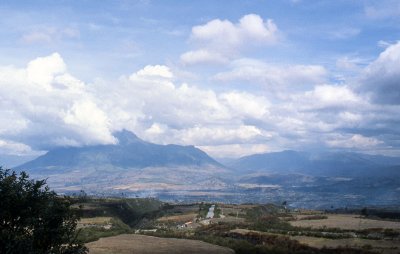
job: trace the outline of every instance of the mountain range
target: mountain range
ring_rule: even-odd
[[[172,166],[207,166],[224,167],[205,153],[199,149],[192,146],[168,145],[160,145],[144,141],[131,132],[124,130],[114,134],[118,141],[117,145],[101,145],[81,147],[63,147],[52,150],[41,156],[17,167],[17,169],[26,169],[32,171],[37,171],[55,168],[58,170],[63,169],[86,167],[103,167],[107,165],[112,167],[129,168],[161,167]]]
[[[284,174],[293,173],[317,176],[344,177],[352,177],[391,176],[400,176],[400,171],[394,167],[400,165],[400,158],[396,157],[391,157],[379,155],[372,155],[350,152],[329,152],[311,153],[286,150],[286,151],[251,155],[243,157],[229,163],[228,166],[237,170],[243,173],[257,173],[261,172],[265,173]]]
[[[314,153],[294,151],[286,151],[251,155],[229,161],[223,165],[212,158],[201,150],[193,146],[169,145],[160,145],[144,141],[131,132],[124,130],[113,134],[118,140],[117,144],[76,147],[61,147],[51,150],[35,159],[14,168],[27,171],[33,178],[46,179],[50,187],[61,193],[75,192],[82,189],[93,194],[112,194],[124,192],[134,195],[148,195],[193,201],[208,199],[233,202],[268,202],[291,198],[293,203],[315,207],[323,204],[331,206],[331,202],[343,202],[344,197],[350,198],[347,202],[352,204],[369,202],[376,203],[380,202],[399,203],[400,185],[400,158],[347,152],[324,152]],[[331,196],[329,205],[325,198]]]

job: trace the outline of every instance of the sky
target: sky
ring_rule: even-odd
[[[112,133],[124,129],[130,130],[146,141],[162,144],[194,145],[217,158],[235,158],[251,154],[285,150],[320,151],[347,151],[400,156],[400,0],[371,1],[367,0],[282,0],[158,1],[154,0],[128,1],[62,0],[14,1],[2,0],[0,7],[0,155],[33,156],[60,146],[79,146],[118,143]]]

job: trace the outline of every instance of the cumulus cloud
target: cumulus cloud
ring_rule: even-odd
[[[191,30],[190,41],[198,48],[187,52],[181,55],[181,60],[186,64],[209,63],[224,63],[242,50],[250,47],[270,45],[276,43],[278,40],[278,29],[276,24],[271,19],[265,20],[257,14],[249,14],[242,17],[237,24],[227,20],[214,19],[203,25],[195,26]]]
[[[305,86],[311,87],[316,84],[323,83],[327,80],[328,74],[327,70],[323,66],[317,65],[292,65],[282,66],[270,64],[258,60],[250,59],[240,59],[233,62],[231,70],[225,72],[221,72],[214,75],[213,79],[217,81],[228,82],[233,82],[242,81],[253,83],[260,84],[268,88],[280,88],[289,87],[293,90],[303,90]]]
[[[363,99],[354,93],[349,87],[341,85],[318,85],[312,91],[307,91],[303,94],[299,95],[295,95],[292,97],[296,100],[299,100],[302,104],[311,109],[316,109],[337,107],[346,108],[354,106],[359,106],[363,105]]]
[[[114,117],[115,114],[109,114],[110,119],[114,126],[118,126],[136,131],[140,135],[154,142],[165,143],[195,144],[201,142],[226,142],[230,140],[246,140],[250,138],[243,133],[259,133],[252,127],[242,124],[246,119],[261,119],[268,111],[269,103],[267,99],[261,96],[257,96],[244,92],[223,92],[219,94],[212,90],[202,89],[185,83],[178,85],[174,83],[172,74],[167,66],[148,66],[131,74],[128,79],[122,77],[120,82],[112,87],[107,86],[96,90],[97,96],[105,105],[109,105],[105,111],[120,112],[116,115],[136,115],[135,120],[127,118]]]
[[[378,58],[366,67],[359,81],[359,90],[368,94],[374,102],[382,104],[400,104],[400,65],[400,42],[389,46],[380,54]]]
[[[138,78],[147,78],[152,77],[157,78],[163,78],[168,79],[173,78],[173,75],[169,68],[167,66],[157,65],[151,66],[153,65],[147,65],[136,73],[132,74],[130,77],[131,80],[134,80]]]
[[[227,67],[232,70],[216,75],[215,79],[229,82],[260,83],[269,89],[258,89],[254,92],[233,90],[229,87],[217,90],[180,82],[177,74],[166,65],[148,65],[116,80],[111,81],[97,80],[91,84],[87,84],[70,74],[66,64],[59,54],[55,53],[49,56],[37,58],[31,61],[23,68],[8,66],[0,67],[0,119],[3,123],[0,127],[0,149],[1,153],[27,154],[56,146],[98,144],[111,144],[117,142],[112,135],[114,131],[125,129],[131,130],[146,140],[162,144],[173,143],[197,146],[218,157],[233,157],[251,153],[289,149],[303,149],[309,147],[322,147],[371,151],[388,147],[388,138],[393,143],[398,137],[398,105],[375,105],[375,99],[369,100],[375,92],[367,83],[361,83],[359,91],[350,84],[329,84],[327,71],[323,66],[305,65],[279,66],[248,59],[237,60]],[[391,45],[361,73],[366,77],[372,73],[383,80],[395,78],[398,71],[394,66],[397,61],[397,45]],[[275,86],[284,88],[279,91],[287,95],[275,97],[270,88]]]
[[[18,156],[29,154],[27,155],[35,154],[35,152],[29,146],[25,144],[7,140],[4,140],[0,139],[0,154],[5,155],[3,154],[10,155],[8,154],[15,155],[20,155]]]
[[[196,126],[192,128],[189,128],[177,133],[177,138],[185,143],[193,143],[202,146],[208,145],[223,144],[234,144],[238,142],[245,143],[253,143],[256,141],[267,141],[271,135],[271,134],[261,130],[254,126],[246,125],[240,125],[235,128],[231,127],[218,126],[210,127],[200,127]]]
[[[85,87],[84,83],[75,78],[67,72],[66,65],[59,54],[55,53],[46,57],[40,57],[29,62],[26,68],[6,67],[0,67],[0,116],[12,116],[11,120],[3,122],[12,122],[8,125],[4,124],[0,132],[0,138],[5,137],[14,138],[13,142],[26,144],[34,149],[44,149],[56,145],[81,145],[97,143],[113,143],[114,139],[110,131],[106,116],[96,104],[92,96]]]

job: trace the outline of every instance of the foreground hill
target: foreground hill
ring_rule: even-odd
[[[147,253],[162,254],[174,253],[178,254],[182,253],[202,254],[206,253],[211,254],[228,254],[235,253],[232,249],[203,242],[204,241],[170,238],[162,238],[150,236],[131,234],[126,234],[117,236],[104,238],[87,244],[91,254],[99,254],[118,253],[125,254],[132,253],[143,254]]]

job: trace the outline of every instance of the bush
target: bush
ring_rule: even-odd
[[[45,180],[30,180],[27,174],[23,172],[18,175],[16,172],[6,169],[0,168],[0,253],[30,253],[34,254],[39,253],[87,253],[87,250],[82,243],[77,240],[76,226],[79,218],[77,212],[71,208],[72,202],[68,197],[60,197],[54,192],[49,190]]]

